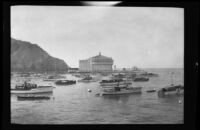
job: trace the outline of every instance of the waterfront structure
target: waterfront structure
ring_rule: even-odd
[[[79,71],[79,68],[69,68],[68,71],[70,73],[75,73]]]
[[[100,54],[102,53],[99,53],[99,55],[89,58],[85,60],[80,60],[79,63],[79,71],[82,72],[108,72],[112,71],[113,59],[111,57],[107,57]]]

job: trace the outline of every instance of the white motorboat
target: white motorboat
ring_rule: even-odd
[[[15,85],[17,86],[13,89],[11,89],[11,94],[25,94],[40,93],[44,93],[53,92],[53,88],[55,87],[51,86],[37,86],[36,84],[32,84],[28,83],[25,82],[24,84],[20,85]]]

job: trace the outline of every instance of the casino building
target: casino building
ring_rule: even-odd
[[[107,72],[112,71],[113,59],[111,57],[107,57],[100,54],[102,53],[99,53],[99,55],[89,58],[85,60],[79,60],[79,71],[82,72]]]

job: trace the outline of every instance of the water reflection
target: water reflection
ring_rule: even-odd
[[[110,101],[111,100],[119,102],[124,102],[125,103],[129,101],[129,99],[135,98],[136,97],[140,97],[142,93],[135,93],[133,94],[129,94],[115,95],[102,95],[102,99],[105,100]]]
[[[158,93],[158,97],[161,98],[173,98],[183,96],[185,95],[183,94],[176,93],[172,94],[166,94]]]
[[[182,94],[173,94],[169,95],[158,95],[159,98],[158,99],[159,102],[162,103],[180,103],[184,102],[184,95]]]

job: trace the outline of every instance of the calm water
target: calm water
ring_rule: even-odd
[[[158,97],[157,92],[151,93],[146,93],[146,90],[153,88],[160,88],[170,84],[171,82],[171,72],[174,72],[173,81],[178,84],[183,84],[184,81],[183,76],[183,69],[149,69],[148,72],[156,73],[159,74],[159,77],[151,77],[148,82],[133,83],[134,86],[142,86],[143,88],[141,94],[118,95],[108,96],[95,96],[95,94],[99,93],[99,82],[89,83],[78,83],[74,85],[64,86],[57,86],[52,82],[46,82],[41,79],[43,78],[34,78],[30,81],[41,84],[51,84],[56,87],[51,95],[52,99],[48,100],[24,101],[18,101],[16,95],[11,95],[11,123],[26,124],[111,124],[167,124],[171,123],[175,124],[179,124],[184,122],[183,116],[184,108],[184,96],[176,96]],[[25,79],[18,77],[11,79],[12,86],[19,82]],[[79,79],[68,74],[65,75],[69,79]],[[90,94],[87,89],[91,89],[92,91]],[[181,99],[182,103],[177,102]]]

